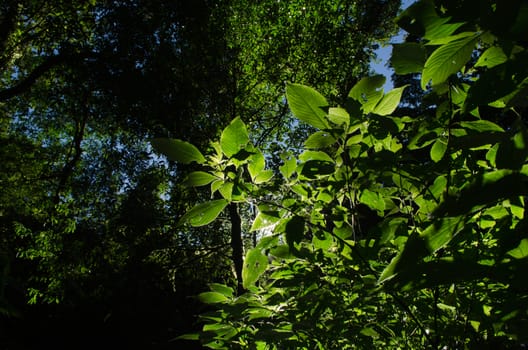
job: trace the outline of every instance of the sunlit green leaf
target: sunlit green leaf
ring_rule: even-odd
[[[495,66],[503,63],[507,61],[507,57],[501,48],[496,46],[492,46],[485,51],[479,58],[474,67],[484,67],[491,68]]]
[[[196,171],[191,173],[186,177],[185,184],[189,186],[202,186],[207,185],[216,180],[219,178],[209,173],[202,171]]]
[[[228,298],[233,297],[234,292],[233,288],[230,287],[222,284],[216,283],[212,283],[208,285],[212,291],[215,292],[222,294]]]
[[[263,272],[266,270],[268,263],[268,259],[262,252],[261,248],[253,248],[247,252],[244,262],[242,273],[243,284],[246,289],[255,283]]]
[[[227,296],[221,293],[217,292],[204,292],[200,294],[199,293],[198,299],[204,303],[211,304],[222,303],[228,301],[229,299]]]
[[[264,170],[260,172],[257,175],[254,179],[255,184],[260,184],[268,182],[273,176],[274,174],[272,170]]]
[[[402,87],[396,88],[388,92],[378,103],[372,111],[372,113],[379,114],[377,115],[385,116],[389,115],[395,111],[399,104],[401,99],[402,94],[407,85]]]
[[[224,154],[228,157],[232,157],[245,147],[249,143],[249,138],[246,126],[240,118],[235,118],[223,131],[221,135],[220,142],[221,147]]]
[[[364,113],[370,113],[374,109],[378,102],[382,99],[383,95],[383,85],[386,79],[383,75],[374,75],[376,76],[366,77],[360,80],[350,91],[348,96],[353,99],[361,103]]]
[[[250,157],[250,160],[248,164],[248,170],[252,179],[255,180],[255,179],[259,174],[259,173],[263,171],[265,167],[265,158],[262,153],[258,150]]]
[[[385,203],[383,199],[380,195],[379,193],[371,191],[367,189],[364,189],[361,194],[359,198],[359,201],[374,210],[379,210],[377,211],[383,212],[385,209]]]
[[[288,84],[286,88],[286,94],[289,106],[296,118],[307,123],[316,128],[320,129],[324,129],[328,128],[328,124],[326,120],[326,111],[328,107],[328,103],[325,98],[314,89],[313,88],[298,84]]]
[[[221,213],[228,203],[228,201],[224,199],[219,199],[197,205],[180,218],[180,223],[189,222],[193,226],[201,226],[206,225],[215,220],[217,216]]]
[[[459,71],[469,60],[478,39],[478,35],[474,35],[465,38],[450,42],[440,47],[433,52],[426,62],[422,73],[421,84],[422,89],[426,89],[427,84],[431,81],[433,86],[444,82],[453,74]]]
[[[333,144],[337,141],[336,140],[329,132],[323,131],[318,131],[309,136],[307,140],[305,142],[305,147],[308,148],[315,149],[320,148],[324,148]]]
[[[200,151],[193,145],[187,142],[181,140],[175,139],[161,138],[157,138],[152,140],[152,144],[154,148],[159,152],[167,156],[168,159],[185,164],[188,164],[192,162],[196,162],[200,164],[204,164],[206,160]]]
[[[515,258],[516,259],[522,259],[528,256],[528,238],[527,240],[526,238],[521,240],[521,241],[517,247],[509,251],[508,252],[507,254]]]
[[[434,143],[430,151],[430,154],[431,158],[434,162],[438,162],[443,158],[445,153],[447,149],[447,140],[443,138],[438,138]]]

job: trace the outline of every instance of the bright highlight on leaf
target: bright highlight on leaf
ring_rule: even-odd
[[[180,224],[188,222],[193,226],[203,226],[208,224],[215,220],[227,205],[228,201],[224,199],[219,199],[197,205],[185,214],[180,220]]]
[[[286,94],[289,106],[294,116],[300,120],[305,122],[314,127],[320,129],[328,129],[328,123],[326,119],[328,103],[324,97],[314,89],[310,87],[298,84],[288,84],[286,88]]]
[[[187,142],[181,140],[175,139],[161,138],[157,138],[152,141],[153,148],[159,152],[167,156],[169,160],[176,161],[184,164],[188,164],[194,162],[201,164],[205,163],[206,160],[200,151],[193,145]]]
[[[424,91],[431,80],[433,86],[438,85],[444,82],[453,74],[459,71],[469,60],[477,42],[479,37],[478,35],[473,35],[468,37],[450,42],[441,46],[435,50],[425,63],[425,67],[422,73],[421,86]]]
[[[228,157],[232,157],[245,147],[249,143],[249,138],[246,126],[240,118],[235,118],[224,130],[221,135],[220,142],[221,147],[224,154]]]
[[[260,248],[252,248],[247,254],[243,266],[242,276],[243,278],[243,284],[246,289],[253,285],[258,279],[260,276],[266,269],[268,265],[268,259],[262,252]]]

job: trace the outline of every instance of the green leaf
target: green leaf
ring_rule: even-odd
[[[209,286],[212,291],[215,292],[222,294],[228,298],[233,297],[234,293],[234,292],[233,288],[227,286],[222,284],[216,283],[210,283]]]
[[[333,163],[334,162],[332,158],[326,153],[322,151],[304,151],[303,153],[299,155],[299,159],[301,162],[316,161],[322,161],[329,162]]]
[[[260,184],[268,182],[273,176],[274,174],[272,170],[262,170],[254,179],[254,183],[256,184]]]
[[[178,340],[199,340],[200,336],[199,333],[189,333],[191,334],[186,334],[179,336],[173,339]]]
[[[348,126],[350,122],[350,116],[348,112],[344,109],[342,108],[331,107],[330,109],[329,107],[328,119],[333,123],[336,125],[341,125],[343,124]]]
[[[231,201],[232,200],[234,184],[233,182],[223,182],[221,186],[219,186],[218,190],[222,196],[224,198],[229,201]]]
[[[328,103],[325,98],[314,89],[313,88],[298,84],[288,84],[286,88],[286,96],[291,110],[295,117],[318,129],[326,129],[329,127],[326,119],[326,111],[328,107]]]
[[[372,113],[379,114],[377,115],[385,116],[389,115],[395,111],[400,102],[402,94],[404,90],[408,85],[402,87],[396,88],[388,92],[379,102],[373,110]]]
[[[337,141],[336,140],[329,132],[323,131],[318,131],[309,136],[307,140],[305,142],[305,147],[315,149],[320,148],[324,148],[333,144]]]
[[[443,247],[464,227],[464,217],[447,217],[438,220],[434,222],[423,231],[420,236],[425,239],[425,241],[430,252],[432,253]]]
[[[218,177],[209,173],[202,171],[197,171],[190,173],[187,177],[184,183],[189,186],[202,186],[207,185],[214,181],[219,179]]]
[[[220,142],[221,147],[223,152],[227,157],[231,157],[238,153],[241,150],[248,144],[249,140],[248,132],[246,126],[241,119],[237,117],[224,129],[221,135]]]
[[[528,256],[528,238],[527,240],[526,238],[521,240],[521,241],[517,247],[507,252],[507,254],[511,256],[516,259],[522,259]]]
[[[244,288],[248,288],[253,285],[257,281],[261,274],[265,272],[268,264],[268,258],[262,252],[261,248],[254,248],[249,250],[246,256],[244,261],[242,274],[243,284]]]
[[[476,207],[498,202],[500,200],[520,196],[528,195],[528,176],[513,171],[508,169],[504,169],[473,176],[471,183],[465,186],[463,190],[455,196],[450,196],[435,209],[433,215],[437,217],[447,215],[451,216],[462,215],[470,212]]]
[[[484,67],[491,68],[495,66],[499,65],[507,61],[507,57],[501,48],[496,46],[492,46],[485,51],[480,57],[474,67]]]
[[[413,73],[418,73],[422,71],[426,61],[426,51],[422,44],[416,43],[403,43],[401,44],[393,44],[392,55],[390,61],[390,63],[396,74],[401,74],[401,75]]]
[[[489,131],[504,132],[504,129],[496,124],[490,121],[486,120],[477,120],[475,121],[471,121],[461,122],[460,124],[463,128],[476,131],[481,132]]]
[[[248,170],[253,181],[255,181],[255,179],[259,174],[259,173],[263,171],[265,167],[265,159],[263,155],[260,151],[261,150],[257,150],[255,154],[251,156],[250,160],[248,164]]]
[[[372,111],[383,96],[383,85],[386,79],[383,75],[374,75],[376,76],[366,77],[362,79],[353,87],[349,93],[348,97],[353,99],[361,103],[363,111],[368,114]]]
[[[439,137],[434,143],[430,151],[430,154],[431,158],[434,162],[438,162],[443,158],[445,153],[447,149],[447,140],[443,137]]]
[[[435,50],[426,62],[422,73],[421,86],[424,91],[431,80],[433,86],[443,83],[453,74],[459,71],[469,60],[479,37],[477,34],[472,36],[450,42],[442,46]]]
[[[370,327],[365,327],[359,332],[363,335],[377,339],[380,336],[378,332],[374,329]]]
[[[279,169],[281,173],[284,177],[285,179],[289,179],[297,169],[297,161],[295,157],[293,155],[289,154],[285,154],[280,156],[284,164],[279,167]]]
[[[359,201],[372,209],[377,211],[382,212],[385,210],[385,203],[383,199],[380,195],[379,193],[371,191],[367,189],[364,189],[361,194]]]
[[[152,145],[155,150],[167,156],[169,160],[179,162],[184,164],[188,164],[192,162],[196,162],[202,164],[206,162],[206,160],[200,151],[193,145],[187,142],[180,140],[176,139],[162,138],[157,138],[152,140]]]
[[[222,303],[228,301],[229,299],[227,296],[221,293],[217,292],[203,292],[198,295],[198,299],[202,302],[207,304],[211,304]]]
[[[208,224],[215,220],[216,218],[228,204],[228,201],[224,199],[219,199],[197,205],[194,207],[184,215],[182,217],[179,222],[180,225],[185,222],[189,222],[193,226],[203,226]]]

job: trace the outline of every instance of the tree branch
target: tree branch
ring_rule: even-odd
[[[38,79],[49,71],[58,66],[67,63],[76,63],[80,60],[95,56],[94,52],[83,52],[75,54],[61,54],[54,56],[49,56],[30,73],[24,78],[15,83],[13,86],[0,90],[0,102],[8,100],[29,90]]]

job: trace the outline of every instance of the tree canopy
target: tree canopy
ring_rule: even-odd
[[[247,226],[260,238],[246,250],[241,277],[243,289],[215,283],[198,297],[217,309],[201,315],[205,324],[201,333],[182,335],[183,339],[196,339],[212,349],[326,349],[417,348],[444,349],[521,348],[528,340],[525,333],[527,322],[526,282],[522,275],[526,267],[525,204],[527,175],[526,84],[528,73],[525,66],[528,3],[524,2],[418,1],[397,17],[398,24],[415,38],[394,49],[391,63],[397,74],[420,73],[418,101],[403,104],[404,111],[414,110],[412,117],[398,110],[405,85],[384,93],[385,76],[371,76],[361,79],[350,89],[345,102],[337,106],[312,87],[295,83],[286,84],[287,104],[297,120],[316,129],[305,140],[300,152],[283,153],[278,169],[252,141],[246,122],[236,117],[206,151],[179,140],[161,151],[180,154],[191,147],[193,156],[183,160],[202,166],[188,175],[188,186],[208,186],[213,199],[199,204],[182,216],[182,223],[197,227],[210,224],[232,204],[255,208]]]
[[[237,284],[232,268],[257,237],[247,232],[245,222],[252,209],[241,205],[228,206],[231,214],[206,226],[192,227],[178,225],[189,209],[208,198],[210,194],[181,184],[188,174],[199,169],[196,164],[167,160],[154,152],[151,141],[165,137],[177,138],[204,150],[235,119],[247,125],[254,143],[269,151],[278,167],[284,146],[299,143],[308,128],[291,123],[283,89],[287,81],[313,85],[336,102],[346,99],[347,90],[366,73],[376,44],[390,38],[396,28],[392,20],[398,11],[400,1],[267,1],[251,4],[244,1],[58,1],[8,0],[0,4],[0,138],[1,146],[0,199],[0,344],[34,347],[43,339],[70,347],[82,334],[80,323],[95,335],[85,346],[89,347],[106,338],[105,343],[165,346],[169,340],[196,327],[196,315],[208,307],[192,297],[206,290],[207,283]]]

